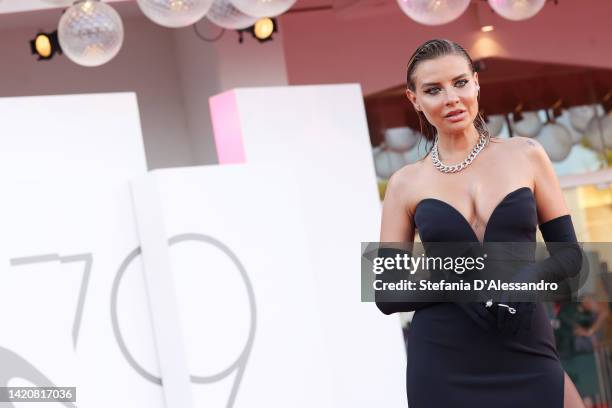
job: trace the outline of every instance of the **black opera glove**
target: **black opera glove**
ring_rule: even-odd
[[[386,315],[398,312],[405,312],[416,311],[439,302],[429,301],[417,301],[416,295],[413,299],[409,299],[406,293],[385,291],[375,291],[375,303],[379,310]],[[405,254],[412,258],[412,253],[410,250],[385,247],[380,247],[377,252],[377,257],[388,257],[395,258],[396,255],[404,256]],[[401,272],[393,270],[386,270],[377,277],[384,282],[397,282],[401,280]]]
[[[376,290],[375,295],[376,306],[386,315],[398,312],[404,312],[417,311],[430,306],[440,303],[440,301],[416,301],[417,295],[412,299],[407,299],[405,294],[398,294],[386,292],[381,293]],[[486,331],[496,327],[496,320],[483,305],[483,302],[455,302],[480,328]],[[444,245],[438,245],[435,243],[424,243],[428,250],[428,255],[432,256],[439,255],[441,250],[445,255],[457,256],[466,254],[461,252],[472,247],[468,246],[463,247],[456,244],[449,251],[449,247]],[[405,254],[412,256],[411,251],[392,248],[380,248],[376,256],[385,257],[395,257],[398,253],[401,257]],[[379,278],[384,282],[396,282],[402,277],[395,271],[386,270]],[[431,276],[433,281],[440,279],[451,281],[457,278],[452,270]],[[443,302],[448,300],[440,299]]]
[[[544,260],[529,264],[522,268],[515,276],[513,282],[538,282],[542,280],[551,283],[563,284],[580,273],[583,261],[583,253],[577,241],[570,214],[566,214],[548,221],[539,226],[550,256]],[[515,335],[522,329],[530,330],[532,314],[536,306],[536,299],[535,294],[524,293],[519,296],[523,301],[518,301],[512,291],[507,291],[502,294],[499,302],[488,301],[485,305],[496,317],[498,329],[504,333]],[[589,268],[584,268],[586,274]]]
[[[466,313],[471,320],[485,332],[497,327],[497,319],[484,305],[486,301],[490,296],[487,290],[479,290],[477,293],[477,299],[473,301],[457,301],[453,302]],[[488,273],[486,268],[480,272],[476,271],[471,271],[470,274],[465,276],[469,282],[473,283],[477,279],[484,279]],[[469,254],[472,257],[480,256],[478,252]]]

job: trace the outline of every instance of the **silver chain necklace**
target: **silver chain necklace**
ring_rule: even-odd
[[[444,173],[455,173],[460,171],[467,167],[475,158],[486,145],[489,139],[489,135],[486,131],[485,133],[481,134],[478,141],[469,154],[467,158],[460,163],[450,166],[444,164],[439,160],[438,143],[438,136],[436,133],[434,144],[432,150],[432,154],[431,158],[435,168]]]

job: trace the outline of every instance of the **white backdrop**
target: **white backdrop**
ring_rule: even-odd
[[[153,372],[159,372],[146,296],[141,273],[131,282],[125,282],[113,291],[119,269],[126,256],[139,246],[128,181],[146,172],[146,167],[135,95],[130,93],[9,98],[0,98],[0,186],[4,194],[0,204],[0,283],[3,318],[10,323],[0,341],[0,377],[6,382],[0,386],[35,385],[76,386],[78,406],[87,407],[131,406],[140,407],[164,407],[161,387],[140,374],[129,359],[132,352],[135,361]],[[136,263],[131,268],[139,269],[140,265]]]
[[[406,354],[398,315],[384,317],[373,303],[360,303],[360,242],[379,241],[380,207],[361,88],[355,84],[342,85],[302,86],[236,89],[211,98],[211,112],[218,156],[221,163],[275,164],[285,171],[293,171],[296,175],[296,182],[309,252],[313,267],[325,347],[328,352],[335,407],[368,407],[375,406],[398,407],[406,405],[405,382]],[[277,189],[284,189],[287,185],[272,181]]]
[[[9,331],[0,342],[0,385],[76,386],[78,407],[97,407],[284,406],[323,407],[404,406],[405,355],[398,317],[383,317],[374,305],[360,303],[360,241],[377,241],[380,211],[360,89],[354,85],[333,86],[244,89],[218,96],[223,104],[211,103],[218,150],[231,141],[230,157],[247,163],[154,171],[147,175],[135,94],[128,93],[0,99],[0,185],[4,194],[0,204],[0,302]]]
[[[168,265],[172,281],[159,283],[165,291],[150,291],[159,295],[151,300],[159,310],[171,309],[176,302],[189,373],[194,406],[217,407],[235,406],[240,407],[332,407],[327,350],[322,347],[322,333],[317,311],[318,303],[299,204],[295,177],[284,169],[272,166],[233,165],[229,166],[211,166],[156,171],[134,184],[134,191],[137,213],[150,216],[139,216],[139,233],[156,238],[157,242],[143,242],[143,256],[149,279],[159,282],[159,276],[169,271],[159,268],[152,277],[148,266]],[[161,351],[176,360],[175,346]]]

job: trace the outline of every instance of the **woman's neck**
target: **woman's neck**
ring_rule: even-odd
[[[470,126],[460,133],[446,133],[438,134],[438,150],[440,159],[445,163],[453,163],[461,161],[469,154],[478,141],[480,135],[474,126]]]

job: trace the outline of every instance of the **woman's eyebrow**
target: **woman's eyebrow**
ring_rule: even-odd
[[[469,74],[464,73],[452,79],[452,81],[454,81],[467,76]],[[431,83],[426,83],[421,86],[424,87],[425,87],[433,85],[437,85],[440,83],[434,82],[429,82]]]

